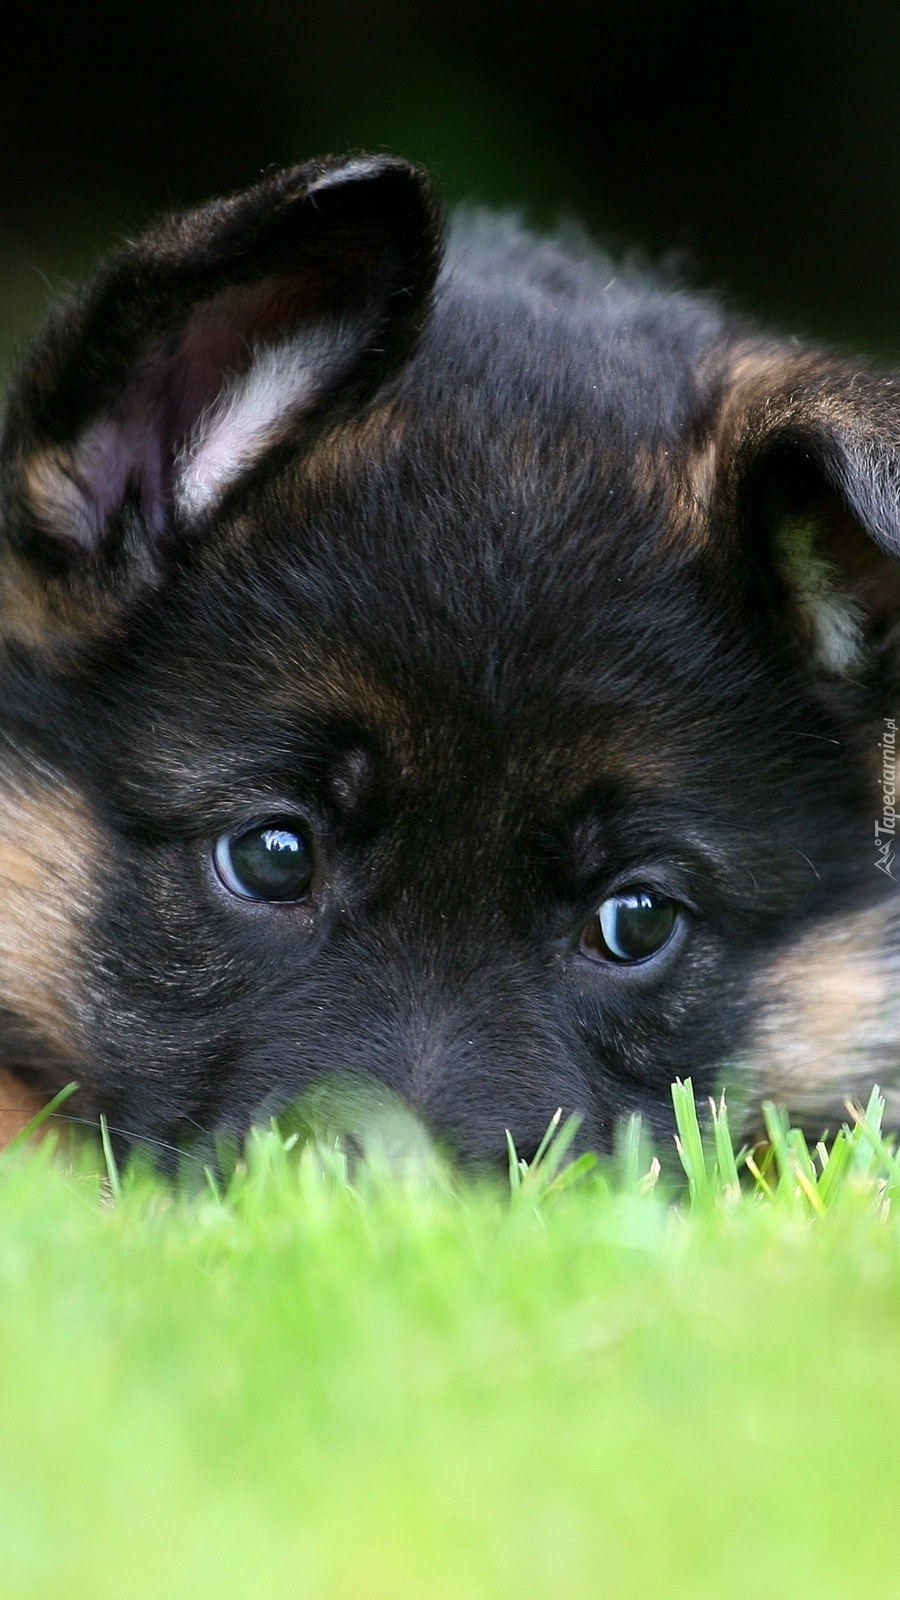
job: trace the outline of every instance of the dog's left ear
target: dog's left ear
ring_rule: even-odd
[[[745,347],[728,364],[720,384],[713,437],[702,452],[695,482],[711,516],[716,544],[727,560],[768,581],[769,600],[775,588],[792,637],[803,641],[817,668],[842,676],[864,671],[874,652],[894,646],[900,618],[900,379],[816,354],[770,347]]]
[[[439,259],[440,237],[435,196],[425,175],[400,159],[365,157],[327,159],[277,174],[244,193],[171,217],[114,256],[76,300],[58,313],[30,353],[12,389],[0,458],[6,552],[48,585],[103,594],[121,591],[154,569],[157,548],[179,530],[196,527],[299,421],[329,420],[365,403],[408,356],[425,315]]]

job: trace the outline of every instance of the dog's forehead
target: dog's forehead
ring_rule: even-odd
[[[687,760],[700,729],[711,739],[706,674],[696,671],[693,716],[690,661],[726,625],[717,607],[703,604],[694,533],[702,514],[685,489],[688,456],[706,420],[710,385],[703,366],[718,325],[703,306],[638,286],[604,299],[596,272],[551,251],[523,277],[483,277],[470,257],[451,265],[417,354],[400,380],[368,410],[278,458],[227,515],[224,536],[210,543],[205,583],[180,588],[171,645],[187,674],[210,677],[201,697],[235,747],[285,747],[293,734],[341,725],[345,748],[368,738],[409,773],[462,773],[485,789],[504,774],[563,799],[604,773],[673,778],[670,744]],[[180,704],[159,722],[177,746]]]
[[[568,257],[549,241],[517,259],[514,242],[495,227],[484,238],[477,230],[453,246],[417,355],[398,384],[408,443],[481,491],[490,485],[496,494],[564,509],[571,498],[586,507],[593,495],[596,522],[601,493],[632,490],[643,499],[666,495],[708,426],[716,397],[725,327],[720,312],[702,300],[667,291],[645,279],[607,277],[603,262]]]
[[[593,543],[593,554],[633,556],[640,539],[651,549],[660,524],[691,519],[690,480],[718,406],[730,332],[719,308],[638,275],[619,276],[596,254],[570,255],[553,241],[535,242],[501,219],[484,219],[455,232],[418,350],[388,391],[364,417],[343,423],[304,458],[305,470],[327,497],[356,480],[360,496],[385,529],[398,505],[418,541],[444,534],[444,553],[452,558],[457,530],[463,532],[464,559],[527,557],[536,564],[549,543],[556,558],[580,539]],[[375,522],[368,548],[383,557]]]
[[[317,617],[352,626],[355,612],[365,637],[384,619],[400,641],[407,624],[420,641],[438,623],[445,658],[458,632],[472,661],[484,650],[511,658],[523,644],[536,671],[535,647],[555,640],[557,674],[566,641],[585,650],[585,634],[642,605],[647,593],[669,584],[668,569],[701,545],[706,509],[691,489],[700,444],[708,434],[713,383],[708,359],[713,331],[696,305],[644,290],[621,294],[609,305],[570,303],[512,285],[473,294],[452,279],[415,356],[398,383],[365,415],[343,420],[307,449],[300,430],[298,456],[281,455],[274,472],[247,500],[238,518],[237,561],[262,562],[271,576],[274,560],[316,595]]]
[[[428,727],[430,756],[448,760],[458,741],[544,752],[559,744],[571,769],[581,748],[595,757],[599,741],[622,752],[680,709],[691,714],[691,658],[727,631],[726,619],[704,599],[697,560],[685,561],[664,547],[671,524],[665,505],[623,477],[612,507],[601,504],[588,481],[572,486],[562,505],[550,493],[510,510],[504,484],[495,498],[464,475],[429,474],[408,440],[389,463],[345,454],[338,468],[334,454],[312,500],[306,480],[276,484],[270,518],[260,503],[248,532],[247,560],[225,571],[217,633],[225,622],[231,643],[216,664],[222,682],[235,681],[235,703],[260,704],[281,726],[317,722],[371,730],[396,752],[408,750],[417,731]],[[698,709],[705,710],[708,697],[705,671],[698,670],[694,686]],[[201,623],[197,638],[200,662],[211,659]],[[273,549],[264,532],[278,525]],[[209,591],[200,595],[205,614],[211,605]],[[668,688],[677,670],[677,698]]]
[[[538,572],[524,563],[514,581],[493,567],[409,557],[389,553],[367,565],[344,549],[337,565],[305,555],[224,575],[217,598],[206,589],[187,629],[178,616],[168,644],[161,630],[129,720],[138,761],[183,790],[188,809],[197,802],[196,782],[207,767],[214,785],[270,774],[311,774],[314,788],[346,765],[370,772],[401,794],[441,794],[467,811],[478,802],[540,808],[545,815],[582,811],[609,786],[671,795],[701,760],[711,760],[739,713],[729,702],[727,665],[722,662],[716,702],[710,707],[703,659],[720,621],[697,613],[693,583],[663,578],[658,590],[639,579],[577,570],[563,578],[552,559]],[[735,694],[744,693],[738,670],[733,673]]]

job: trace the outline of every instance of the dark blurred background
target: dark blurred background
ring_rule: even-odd
[[[331,7],[300,0],[157,0],[151,5],[98,0],[90,6],[31,0],[7,17],[0,32],[0,124],[3,154],[0,217],[0,339],[4,356],[53,290],[91,265],[103,248],[162,209],[250,182],[268,166],[353,146],[394,151],[424,161],[437,173],[447,203],[468,197],[520,207],[539,225],[576,212],[615,250],[680,251],[692,281],[725,289],[736,302],[792,331],[900,356],[900,4],[812,0],[740,6],[648,0],[565,0],[543,5],[501,0],[345,0]]]

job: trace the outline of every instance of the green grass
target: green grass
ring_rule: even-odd
[[[461,1185],[426,1155],[391,1161],[383,1148],[351,1171],[338,1148],[305,1147],[274,1132],[256,1135],[229,1177],[169,1188],[146,1173],[23,1147],[0,1159],[0,1595],[104,1599],[479,1600],[483,1597],[592,1597],[895,1597],[900,1586],[900,1227],[894,1214],[900,1170],[880,1134],[878,1097],[829,1152],[813,1150],[770,1109],[768,1148],[737,1164],[722,1113],[704,1144],[688,1090],[675,1090],[688,1193],[664,1184],[632,1125],[623,1131],[616,1167],[565,1167],[561,1129],[530,1170],[511,1151],[509,1187]]]

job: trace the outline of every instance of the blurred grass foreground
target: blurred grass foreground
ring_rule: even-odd
[[[120,1176],[113,1159],[20,1146],[0,1159],[0,1514],[3,1598],[158,1600],[445,1600],[564,1597],[897,1596],[900,1546],[900,1165],[881,1133],[877,1094],[831,1145],[815,1150],[770,1107],[767,1146],[735,1158],[722,1107],[701,1137],[689,1087],[675,1086],[684,1190],[665,1177],[630,1124],[614,1163],[565,1165],[566,1128],[553,1130],[531,1169],[511,1151],[509,1185],[463,1182],[421,1149],[401,1162],[384,1145],[350,1165],[340,1145],[261,1131],[227,1173],[172,1185],[136,1166]]]

